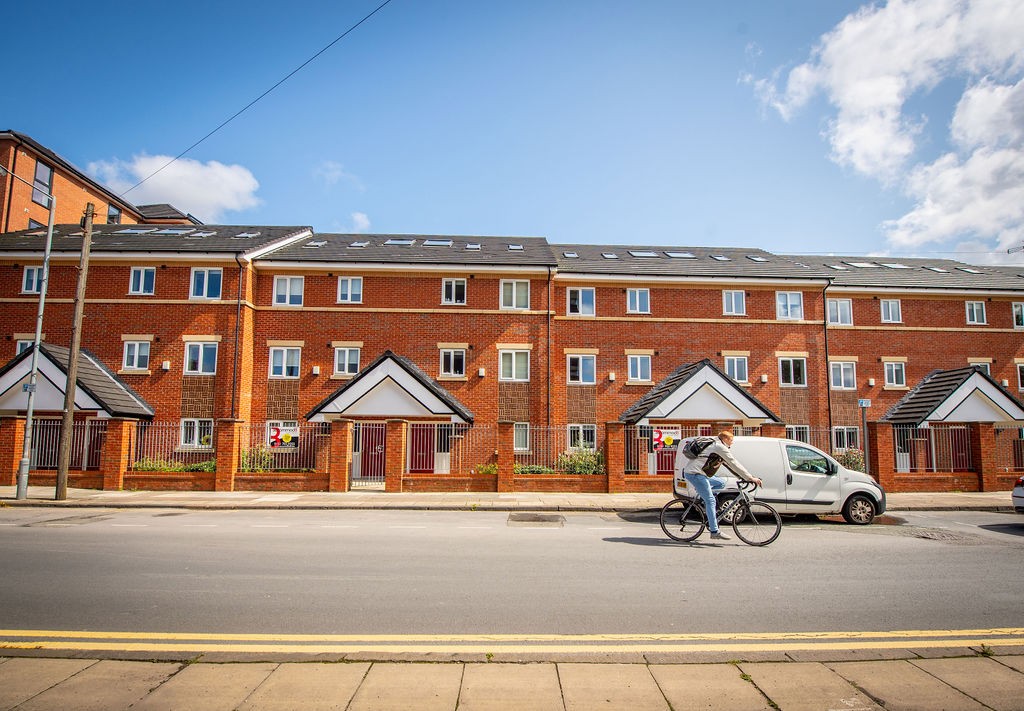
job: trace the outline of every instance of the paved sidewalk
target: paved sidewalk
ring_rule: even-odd
[[[309,492],[197,492],[103,491],[87,489],[69,489],[67,501],[54,501],[53,487],[29,487],[27,500],[15,500],[15,486],[0,486],[0,505],[129,508],[245,509],[252,508],[283,509],[361,509],[454,510],[607,511],[616,512],[658,509],[668,500],[670,494],[586,494],[564,493],[388,493],[381,491],[355,491],[344,493]],[[891,494],[887,495],[888,511],[925,510],[977,510],[1013,512],[1010,491],[994,492],[924,493]]]
[[[588,711],[600,709],[631,711],[697,709],[780,709],[784,711],[811,709],[1024,710],[1024,656],[973,655],[950,658],[930,658],[914,655],[899,658],[812,662],[789,661],[710,663],[706,664],[510,663],[307,662],[303,663],[256,662],[240,664],[33,658],[0,658],[0,709],[96,711],[224,710],[333,709],[352,711],[424,709],[443,711]]]

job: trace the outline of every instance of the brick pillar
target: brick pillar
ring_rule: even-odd
[[[507,421],[499,421],[497,435],[497,463],[498,467],[496,488],[498,492],[511,492],[515,490],[514,471],[515,464],[514,445],[514,423]]]
[[[1000,490],[998,475],[996,443],[995,438],[995,429],[992,423],[970,423],[969,428],[972,465],[978,476],[979,491],[996,491]]]
[[[624,493],[626,489],[625,484],[625,461],[624,424],[620,422],[607,422],[606,427],[606,440],[605,463],[607,474],[607,493]]]
[[[112,419],[108,420],[101,453],[100,470],[103,478],[102,483],[102,490],[123,490],[124,475],[130,463],[131,447],[137,424],[136,420]]]
[[[765,422],[760,426],[760,436],[765,437],[786,438],[786,427],[783,423]]]
[[[887,491],[895,491],[895,443],[893,426],[889,423],[877,422],[868,422],[867,427],[867,433],[870,455],[870,461],[867,465],[871,474],[882,486]]]
[[[240,454],[239,447],[242,421],[229,418],[224,418],[216,420],[215,441],[216,465],[214,491],[234,491],[235,477],[240,463]]]
[[[352,458],[353,421],[349,420],[337,420],[330,423],[330,457],[328,490],[332,492],[345,492],[349,490]]]
[[[394,419],[386,421],[385,491],[394,492],[401,492],[403,487],[403,476],[405,472],[408,425],[407,421]]]
[[[5,485],[16,485],[18,472],[24,444],[25,427],[26,423],[23,417],[0,419],[0,481]]]

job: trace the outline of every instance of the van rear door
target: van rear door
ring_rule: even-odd
[[[789,512],[825,513],[838,511],[840,506],[841,478],[831,471],[829,460],[822,452],[810,446],[787,442],[785,445],[786,495]]]

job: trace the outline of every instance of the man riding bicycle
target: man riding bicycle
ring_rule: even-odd
[[[726,480],[722,477],[714,475],[719,465],[723,464],[738,477],[761,486],[762,480],[750,474],[746,468],[734,457],[730,450],[734,437],[732,432],[726,430],[719,433],[714,442],[708,446],[695,459],[689,459],[682,453],[681,448],[677,451],[675,463],[676,478],[681,471],[688,483],[704,502],[711,539],[730,540],[731,537],[723,533],[719,529],[716,513],[716,492],[726,486]]]

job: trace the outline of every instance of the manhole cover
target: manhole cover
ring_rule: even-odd
[[[508,519],[508,525],[513,526],[556,527],[562,527],[565,521],[564,516],[557,514],[525,513],[510,513]]]

